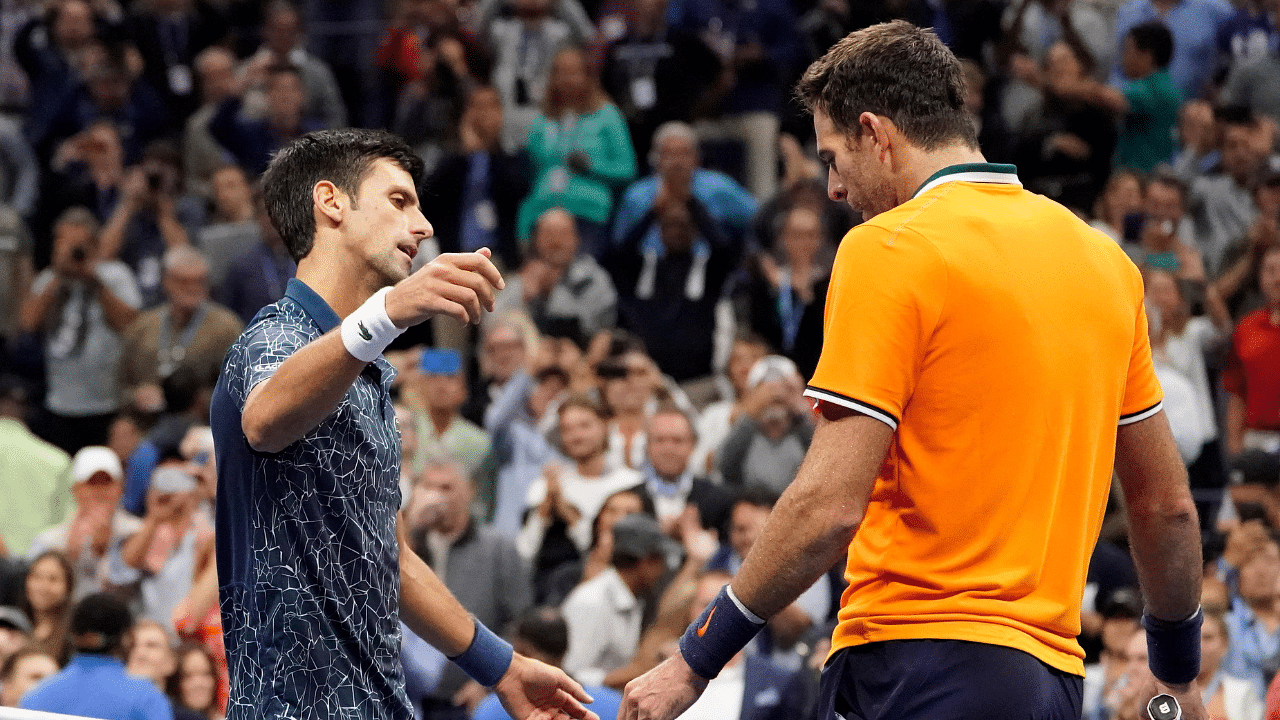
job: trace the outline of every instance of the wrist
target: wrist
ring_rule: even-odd
[[[475,630],[471,643],[460,655],[449,658],[471,678],[485,687],[493,687],[506,673],[514,658],[514,651],[511,645],[497,636],[477,619],[473,618]]]
[[[340,327],[340,335],[345,348],[353,357],[367,363],[376,360],[390,343],[405,331],[396,325],[389,316],[386,307],[386,298],[392,288],[383,288],[377,292],[358,308],[344,319]]]
[[[764,626],[765,620],[755,615],[737,599],[729,585],[725,585],[715,599],[689,627],[681,638],[679,644],[682,657],[695,674],[706,680],[714,679],[723,667],[747,645]]]
[[[1201,650],[1200,639],[1200,629],[1203,622],[1203,609],[1199,607],[1188,617],[1177,621],[1169,621],[1144,613],[1141,619],[1141,625],[1146,631],[1150,669],[1157,680],[1162,684],[1172,688],[1187,687],[1199,675]]]

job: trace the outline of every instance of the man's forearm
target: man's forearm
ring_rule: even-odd
[[[807,455],[795,479],[779,500],[732,586],[739,600],[756,615],[768,619],[791,604],[845,553],[863,517],[877,473],[882,464],[892,438],[892,428],[877,420],[859,414],[834,421],[821,420]]]
[[[278,452],[308,433],[333,412],[366,364],[350,354],[344,345],[339,330],[335,329],[302,348],[282,363],[272,376],[252,389],[246,401],[242,417],[242,428],[250,447],[261,452]]]
[[[475,633],[470,614],[456,599],[440,579],[410,547],[400,523],[397,531],[400,538],[400,560],[401,586],[400,609],[402,620],[418,635],[449,657],[454,657],[462,653],[470,646]]]

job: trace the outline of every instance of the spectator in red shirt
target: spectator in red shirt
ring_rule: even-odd
[[[1280,372],[1275,371],[1280,365],[1280,246],[1271,246],[1263,255],[1259,270],[1259,286],[1267,304],[1263,308],[1246,316],[1239,322],[1233,338],[1231,360],[1224,374],[1223,383],[1228,393],[1227,434],[1227,450],[1233,455],[1247,449],[1255,449],[1273,453],[1280,452]]]

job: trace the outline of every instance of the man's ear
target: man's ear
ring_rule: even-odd
[[[892,121],[887,118],[868,112],[863,112],[859,118],[863,133],[876,145],[878,159],[883,163],[891,162],[890,156],[895,149],[897,130]]]
[[[322,223],[321,217],[327,220],[331,227],[341,223],[349,203],[349,198],[330,181],[326,180],[321,180],[312,187],[313,210],[317,215],[317,227]]]

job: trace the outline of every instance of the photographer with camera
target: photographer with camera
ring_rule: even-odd
[[[119,366],[123,352],[121,333],[137,316],[142,299],[131,271],[123,263],[104,257],[100,251],[99,224],[88,208],[74,207],[63,212],[53,226],[52,264],[37,276],[20,310],[20,328],[27,332],[44,331],[44,349],[48,388],[43,412],[33,427],[37,434],[71,454],[83,446],[105,444],[110,423],[121,404]]]

